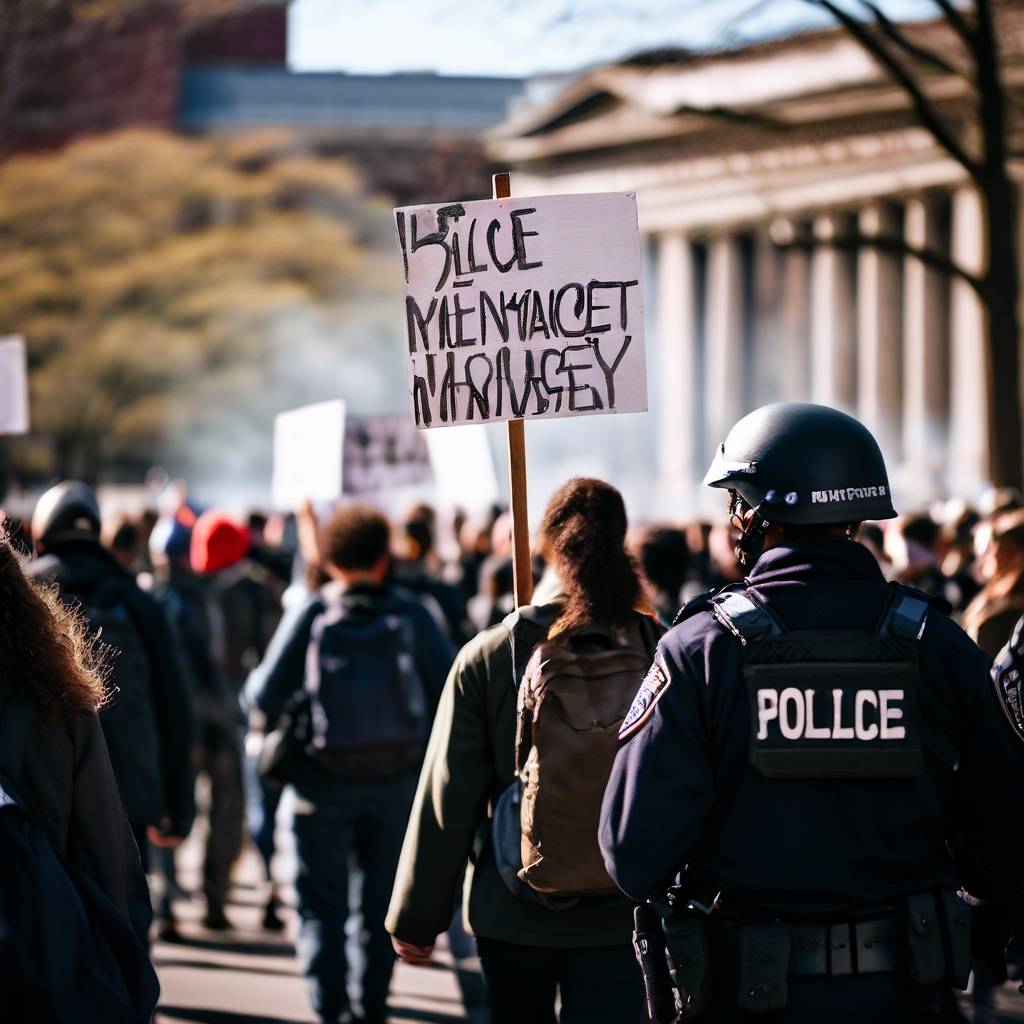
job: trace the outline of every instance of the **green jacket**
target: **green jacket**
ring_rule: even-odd
[[[450,925],[465,867],[465,914],[470,930],[478,937],[538,947],[589,947],[615,945],[632,941],[632,904],[624,895],[588,896],[571,908],[557,911],[513,897],[496,869],[489,842],[490,818],[497,799],[514,780],[516,702],[509,629],[501,623],[476,637],[460,651],[446,683],[436,716],[402,852],[386,926],[398,938],[419,945],[430,945]],[[541,581],[534,608],[557,603],[558,596],[550,581]]]

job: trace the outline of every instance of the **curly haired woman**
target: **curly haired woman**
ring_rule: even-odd
[[[127,962],[135,973],[125,981],[141,998],[155,1003],[155,984],[141,942],[149,918],[147,885],[113,777],[97,712],[107,697],[100,661],[81,620],[58,600],[55,592],[39,588],[26,578],[14,550],[4,536],[0,520],[0,771],[0,806],[20,800],[80,889],[99,890],[101,900],[120,921],[114,928],[120,948],[114,954],[122,968]],[[24,1004],[34,1021],[70,1020],[55,1008],[69,994],[38,987],[48,982],[55,988],[68,979],[80,985],[94,955],[92,949],[62,948],[59,964],[42,964],[33,978],[10,977],[21,950],[41,948],[43,934],[57,922],[44,920],[47,908],[38,907],[39,933],[2,936],[4,1010]],[[6,832],[2,854],[5,872],[16,861],[15,832]],[[14,906],[3,906],[5,933],[13,922]],[[18,790],[9,794],[1,785],[8,778],[8,788]],[[150,1008],[132,1019],[147,1019]],[[137,948],[132,936],[133,927],[140,941]],[[85,907],[96,907],[83,897]]]

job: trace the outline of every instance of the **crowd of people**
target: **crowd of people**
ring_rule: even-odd
[[[104,522],[94,490],[78,480],[59,483],[42,494],[30,519],[4,518],[0,555],[0,642],[9,701],[26,700],[35,707],[22,770],[0,765],[66,862],[92,878],[145,947],[155,932],[164,942],[178,939],[176,849],[193,829],[201,781],[203,926],[231,930],[232,871],[247,841],[259,852],[265,878],[262,926],[276,932],[288,925],[282,888],[293,881],[298,915],[297,948],[313,1009],[325,1024],[360,1021],[383,1024],[396,955],[414,964],[430,961],[437,936],[459,923],[459,895],[466,873],[466,917],[477,942],[495,1024],[552,1021],[557,989],[563,1022],[639,1020],[644,992],[634,959],[632,903],[605,872],[595,841],[575,851],[573,866],[595,859],[587,895],[566,898],[552,854],[541,855],[544,814],[574,820],[596,837],[601,796],[572,791],[555,815],[537,792],[556,792],[557,759],[548,754],[543,773],[528,734],[545,724],[541,693],[557,693],[567,674],[616,680],[623,692],[636,693],[666,629],[689,600],[741,581],[747,571],[736,551],[743,520],[652,524],[630,530],[622,497],[609,484],[577,478],[555,493],[537,532],[533,567],[536,593],[530,609],[515,609],[510,518],[498,507],[485,516],[448,515],[420,502],[394,522],[364,504],[342,503],[320,522],[308,504],[291,516],[233,515],[195,503],[181,490],[160,508]],[[884,575],[944,604],[991,660],[1004,647],[1024,612],[1024,496],[1003,489],[986,494],[976,509],[954,500],[890,522],[860,524],[856,536]],[[564,699],[565,715],[606,716],[587,756],[611,761],[624,710],[596,709],[578,689]],[[294,790],[295,877],[282,879],[275,864],[275,828],[284,788]],[[556,678],[546,640],[574,637],[569,666]],[[345,924],[360,914],[360,960],[348,962]],[[140,980],[131,998],[144,1004],[156,989]],[[502,815],[513,817],[511,853],[500,827]],[[975,993],[982,1003],[992,987],[981,979]],[[147,1019],[132,1011],[103,1020]]]

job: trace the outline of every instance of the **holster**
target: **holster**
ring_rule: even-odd
[[[633,943],[635,955],[642,974],[645,991],[645,1007],[648,1019],[656,1024],[672,1024],[679,1018],[666,958],[666,946],[659,914],[648,904],[641,904],[634,908],[634,924]]]
[[[707,1007],[712,995],[712,974],[710,948],[704,916],[693,912],[674,912],[665,917],[662,922],[667,953],[669,975],[685,1020],[695,1019],[701,1015]]]

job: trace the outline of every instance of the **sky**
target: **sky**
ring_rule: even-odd
[[[411,71],[508,76],[567,71],[615,59],[648,48],[669,45],[705,50],[829,23],[829,17],[802,0],[292,0],[289,61],[295,70],[376,73]],[[893,18],[932,17],[937,10],[932,0],[882,0],[880,6]],[[843,0],[850,10],[858,9],[857,0]]]

